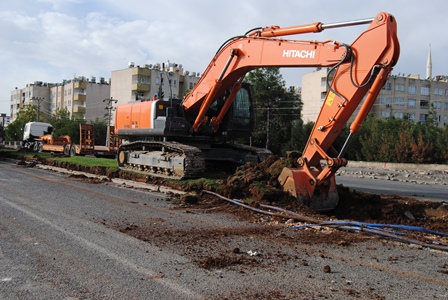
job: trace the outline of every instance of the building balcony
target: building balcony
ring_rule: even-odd
[[[74,84],[74,88],[77,89],[77,88],[82,89],[86,89],[86,82],[84,81],[75,81]]]
[[[86,109],[85,106],[78,105],[74,105],[73,108],[73,113],[85,113]]]
[[[151,70],[147,68],[143,68],[135,67],[136,68],[132,68],[132,75],[135,76],[133,75],[146,76],[150,76],[151,74]]]
[[[73,97],[73,101],[86,101],[86,95],[82,94],[74,94]]]
[[[132,84],[132,91],[135,92],[149,92],[150,90],[150,84],[137,83],[133,83],[135,84]]]

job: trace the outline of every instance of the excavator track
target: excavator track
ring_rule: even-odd
[[[268,157],[272,155],[272,153],[269,149],[255,147],[242,144],[233,144],[232,147],[234,149],[238,149],[236,150],[242,151],[253,154],[254,155],[258,158],[258,161],[256,163],[266,160]]]
[[[158,177],[174,179],[179,179],[200,177],[205,172],[205,160],[202,152],[199,148],[179,143],[173,142],[145,141],[139,141],[126,144],[120,146],[117,157],[119,167],[123,170],[128,170],[153,176]]]

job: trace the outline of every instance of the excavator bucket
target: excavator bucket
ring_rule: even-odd
[[[326,180],[317,185],[317,181],[304,170],[293,168],[284,168],[279,177],[278,178],[279,182],[283,188],[283,190],[288,192],[295,197],[296,197],[299,202],[308,206],[315,211],[323,212],[335,209],[339,201],[339,197],[334,176],[330,177]],[[315,173],[312,170],[311,173]]]

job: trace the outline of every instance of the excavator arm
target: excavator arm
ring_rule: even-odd
[[[205,118],[206,112],[219,95],[229,88],[238,89],[245,74],[254,69],[262,67],[330,67],[334,75],[320,113],[302,155],[298,160],[298,169],[285,168],[279,178],[280,185],[301,201],[318,210],[326,210],[334,208],[338,201],[334,175],[338,168],[347,164],[343,157],[348,141],[340,152],[331,147],[336,138],[360,104],[360,110],[350,129],[349,139],[359,130],[388,76],[399,57],[399,44],[397,34],[397,26],[393,16],[383,12],[372,19],[338,23],[325,25],[319,22],[306,25],[282,28],[274,26],[252,31],[243,36],[232,39],[221,48],[212,60],[194,89],[184,98],[183,105],[185,110],[197,114],[192,128],[195,132],[204,122],[210,122],[211,128],[216,131],[233,99],[231,94],[219,115],[210,121]],[[280,39],[279,36],[318,32],[326,29],[361,24],[371,24],[351,45],[330,41],[305,41]],[[322,159],[326,161],[325,167],[320,166]]]

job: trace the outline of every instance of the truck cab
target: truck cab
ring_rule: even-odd
[[[33,148],[35,140],[36,139],[46,134],[51,134],[53,130],[53,128],[51,124],[42,122],[29,122],[25,124],[23,132],[22,146],[29,149]]]

